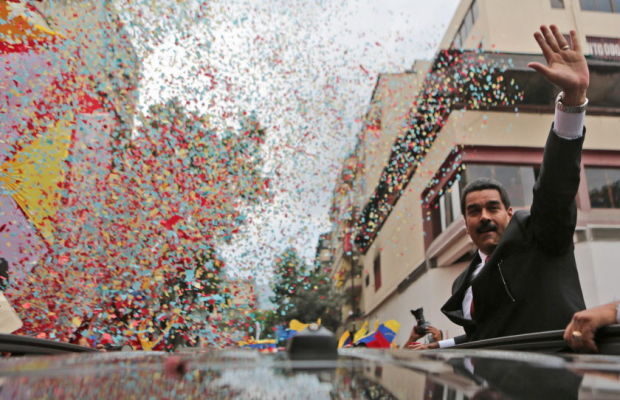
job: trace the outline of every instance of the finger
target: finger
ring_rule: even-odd
[[[549,63],[553,54],[553,50],[550,48],[542,34],[539,32],[535,32],[534,36],[541,49],[544,56],[547,62]]]
[[[588,350],[588,345],[586,341],[583,337],[577,337],[570,335],[567,340],[568,346],[576,352],[587,352]]]
[[[568,343],[570,343],[571,339],[571,332],[574,330],[572,326],[574,324],[570,323],[565,330],[563,336],[564,341],[565,341]]]
[[[570,44],[569,44],[561,33],[556,25],[551,25],[550,27],[553,34],[557,42],[560,49],[570,49]]]
[[[589,339],[584,341],[583,342],[582,348],[584,352],[597,353],[598,351],[596,344],[593,339]]]
[[[581,45],[577,36],[576,31],[572,30],[570,32],[570,36],[573,50],[579,53],[583,52],[582,51]]]
[[[584,346],[584,342],[582,341],[575,341],[571,339],[571,340],[569,343],[570,348],[574,351],[577,352],[581,353],[586,352],[586,348]]]
[[[577,336],[571,335],[569,344],[572,349],[576,351],[581,352],[593,353],[598,351],[596,344],[594,340],[594,332],[586,329],[588,328],[584,326],[582,331],[580,329],[581,335]]]
[[[544,25],[540,27],[540,29],[547,43],[551,49],[555,52],[559,52],[560,48],[553,34],[549,29],[549,28]]]
[[[548,67],[540,63],[536,62],[530,62],[532,63],[528,63],[528,68],[529,67],[535,70],[544,76],[548,78],[552,75],[552,70]]]

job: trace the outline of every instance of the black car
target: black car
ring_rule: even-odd
[[[498,399],[620,399],[620,324],[600,331],[597,344],[604,354],[581,355],[568,352],[558,331],[494,339],[446,350],[414,351],[401,349],[379,350],[358,348],[344,349],[334,352],[333,339],[306,338],[301,334],[288,353],[265,354],[249,350],[185,349],[176,353],[129,351],[98,352],[87,348],[42,340],[6,335],[0,336],[0,350],[24,356],[6,358],[0,362],[0,399],[289,399],[431,399],[436,400]]]

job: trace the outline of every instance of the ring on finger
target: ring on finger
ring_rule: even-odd
[[[581,341],[583,336],[582,332],[578,330],[573,330],[571,334],[572,338],[577,341]]]
[[[568,44],[563,46],[562,45],[561,50],[566,50],[570,49],[570,46]]]

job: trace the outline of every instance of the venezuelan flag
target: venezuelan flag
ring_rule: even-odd
[[[368,325],[369,325],[368,321],[365,321],[362,325],[358,331],[356,331],[353,337],[353,342],[356,343],[362,338],[366,336],[368,333]]]
[[[341,336],[339,340],[338,347],[339,348],[350,346],[353,342],[351,334],[349,331],[345,331]]]
[[[400,323],[395,320],[389,320],[379,325],[375,331],[363,337],[354,344],[359,347],[360,345],[371,348],[389,348],[400,328]]]

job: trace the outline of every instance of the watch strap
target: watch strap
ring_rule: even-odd
[[[564,92],[562,91],[557,95],[555,104],[557,109],[563,112],[570,113],[582,113],[585,111],[589,101],[587,98],[583,104],[575,106],[569,106],[565,105],[562,101],[564,97]]]

